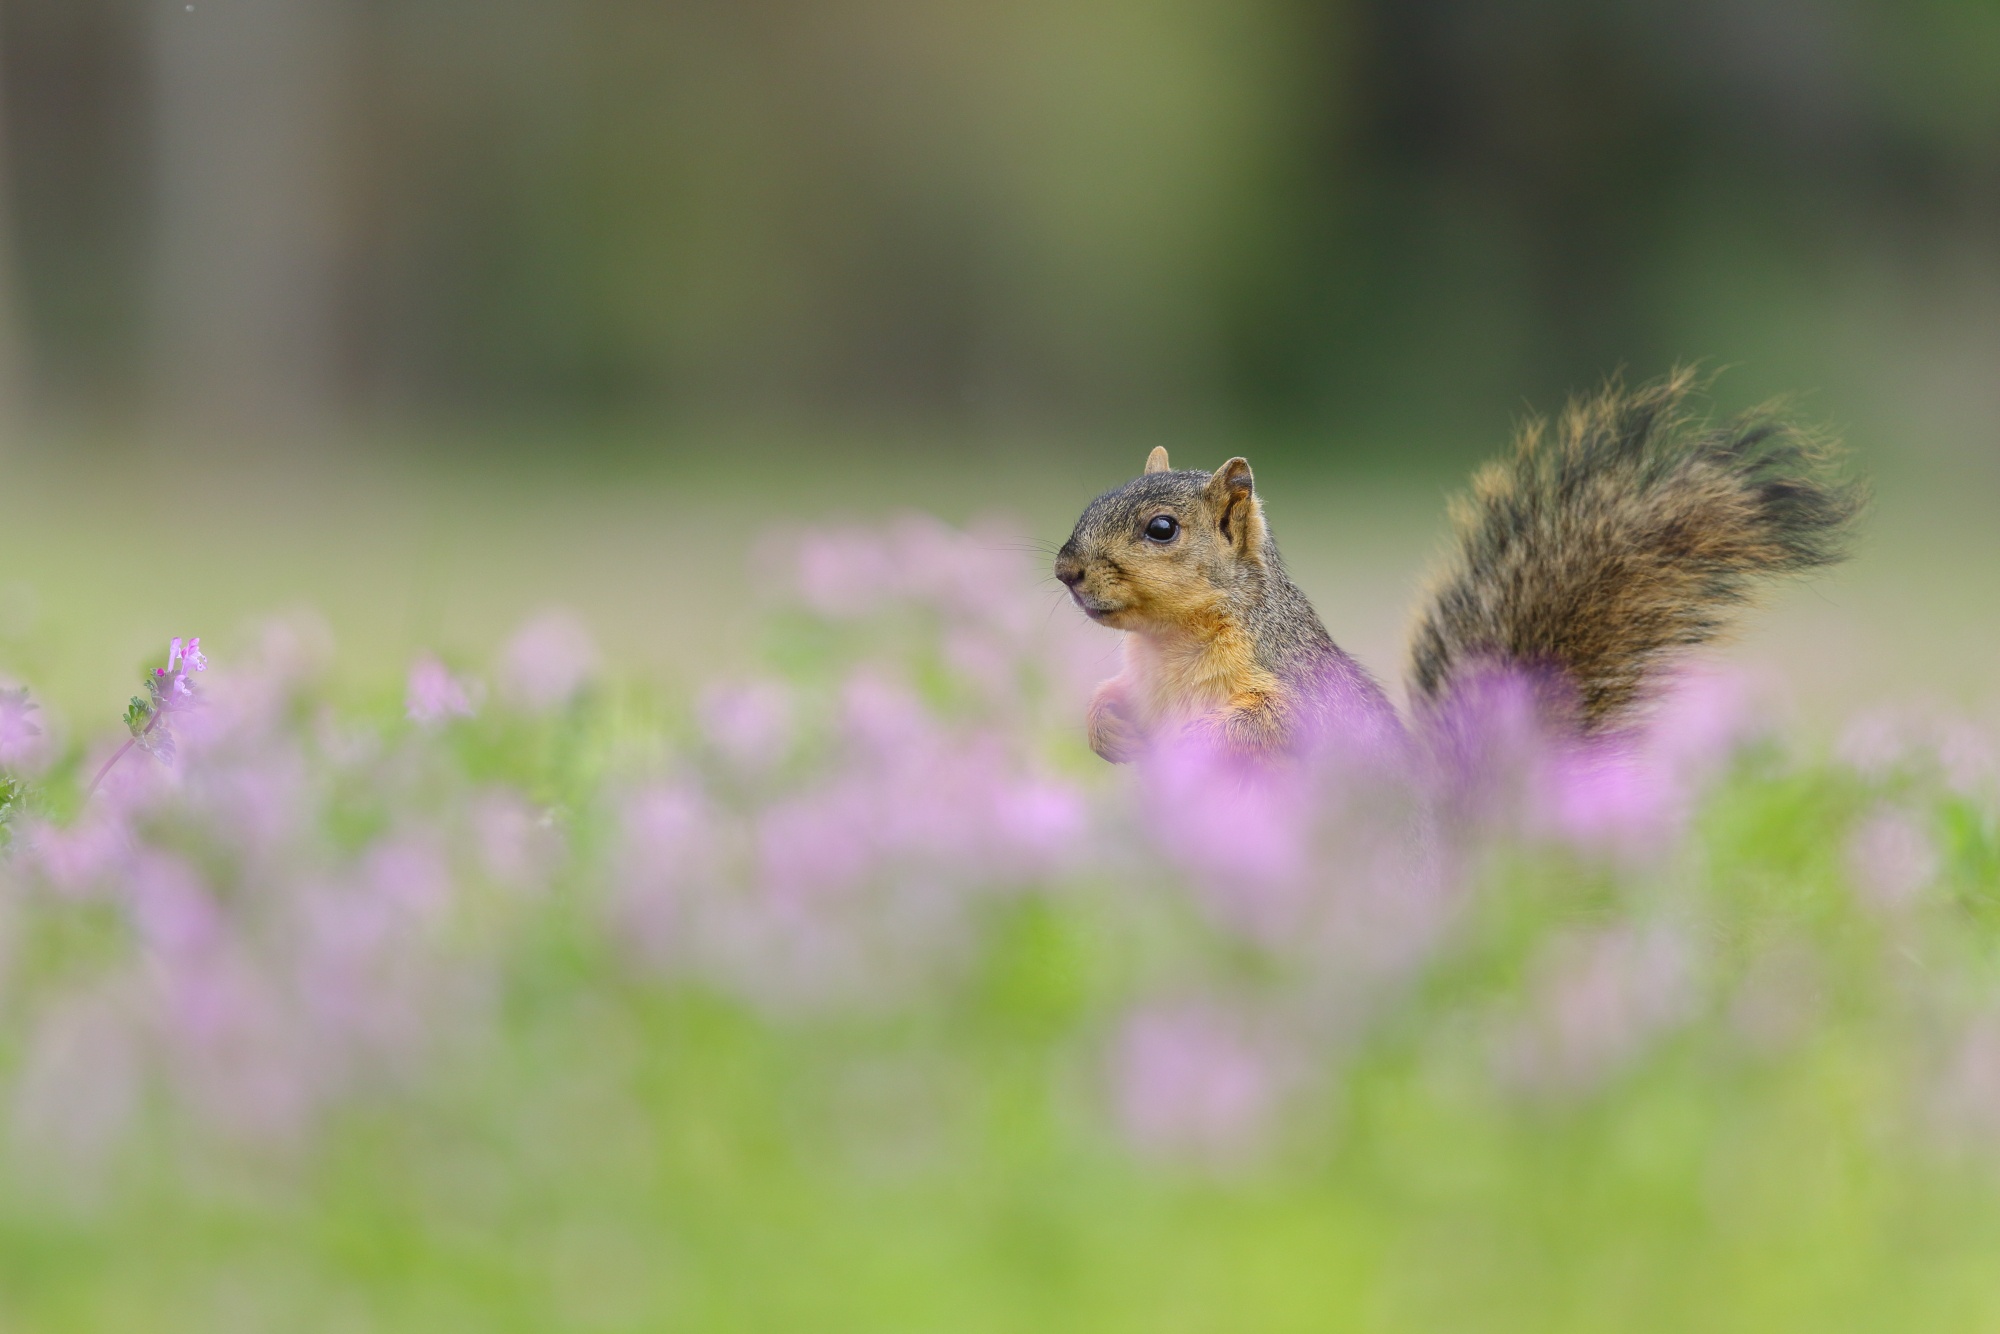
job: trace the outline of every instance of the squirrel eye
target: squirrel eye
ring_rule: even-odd
[[[1178,521],[1171,516],[1162,514],[1155,517],[1148,523],[1144,531],[1147,538],[1155,542],[1164,543],[1172,541],[1177,535],[1180,529]]]

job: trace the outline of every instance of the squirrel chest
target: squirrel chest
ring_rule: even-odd
[[[1246,630],[1232,621],[1222,620],[1193,632],[1163,636],[1140,633],[1127,636],[1124,647],[1126,679],[1141,721],[1150,729],[1270,698],[1281,688],[1276,678],[1257,663],[1254,645]]]

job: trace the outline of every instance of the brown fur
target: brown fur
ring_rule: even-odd
[[[1322,724],[1330,711],[1355,708],[1390,719],[1394,712],[1371,678],[1333,644],[1305,598],[1290,581],[1268,527],[1248,463],[1234,458],[1213,473],[1171,470],[1163,450],[1155,449],[1144,475],[1091,504],[1058,558],[1055,570],[1081,607],[1097,622],[1128,631],[1123,672],[1099,688],[1089,709],[1089,741],[1098,754],[1117,762],[1134,758],[1153,736],[1188,729],[1216,732],[1231,748],[1262,753],[1288,746],[1304,728]],[[1153,542],[1144,535],[1148,523],[1162,515],[1173,517],[1180,529],[1169,543]]]
[[[1614,386],[1570,406],[1552,431],[1539,421],[1527,424],[1511,457],[1485,466],[1450,510],[1456,538],[1413,637],[1410,678],[1413,705],[1425,711],[1445,702],[1468,675],[1493,666],[1545,672],[1560,686],[1558,703],[1584,733],[1606,730],[1628,718],[1674,655],[1722,636],[1765,578],[1827,566],[1841,559],[1861,498],[1858,489],[1831,475],[1832,448],[1766,409],[1716,426],[1690,416],[1693,373],[1684,371],[1633,392]]]
[[[1762,577],[1817,568],[1840,559],[1860,493],[1829,475],[1830,448],[1766,410],[1713,428],[1688,415],[1693,375],[1683,372],[1630,393],[1616,386],[1568,408],[1554,431],[1530,422],[1510,458],[1484,467],[1452,509],[1456,539],[1412,640],[1411,699],[1421,716],[1434,711],[1470,679],[1494,667],[1543,673],[1552,699],[1583,733],[1608,729],[1629,716],[1673,654],[1716,638]],[[1192,729],[1215,733],[1233,749],[1258,755],[1287,749],[1333,721],[1400,727],[1392,707],[1367,672],[1337,648],[1283,567],[1247,462],[1238,457],[1211,474],[1170,469],[1164,448],[1153,450],[1144,475],[1092,502],[1056,560],[1057,575],[1092,619],[1128,632],[1124,671],[1100,687],[1089,708],[1089,743],[1105,759],[1128,761],[1162,732]],[[1180,526],[1169,542],[1147,537],[1148,524],[1165,514]]]

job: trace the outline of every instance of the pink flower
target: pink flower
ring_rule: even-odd
[[[123,889],[141,940],[153,950],[168,957],[205,956],[219,943],[225,930],[224,917],[211,892],[187,861],[165,852],[148,852],[137,858]]]
[[[332,1035],[311,1033],[300,1022],[279,979],[239,952],[203,960],[198,968],[177,964],[158,973],[157,1017],[165,1021],[166,1074],[173,1092],[202,1128],[241,1143],[272,1147],[295,1142],[308,1128],[321,1097]]]
[[[1313,891],[1316,822],[1322,796],[1306,770],[1269,769],[1239,760],[1204,736],[1190,733],[1158,744],[1141,767],[1145,818],[1160,849],[1232,926],[1271,940],[1298,926],[1299,915]]]
[[[154,675],[161,682],[161,689],[169,699],[192,699],[193,687],[187,678],[190,673],[199,673],[206,669],[207,661],[199,649],[200,639],[196,637],[185,640],[179,638],[171,639],[167,667],[155,669]],[[164,708],[164,701],[156,699]]]
[[[45,764],[49,756],[50,740],[39,716],[41,711],[25,689],[10,690],[0,687],[0,769],[20,773],[34,773]]]
[[[1970,797],[1993,790],[2000,781],[2000,757],[1989,734],[1976,724],[1960,719],[1940,724],[1937,739],[1937,759],[1946,785],[1957,795]]]
[[[875,823],[865,789],[847,782],[821,791],[788,799],[762,812],[756,838],[760,884],[766,892],[782,900],[805,901],[849,891],[861,884],[878,865],[871,835]]]
[[[848,737],[874,759],[906,757],[933,750],[938,740],[932,715],[921,699],[906,686],[873,669],[858,670],[847,682],[841,694],[842,718]]]
[[[406,713],[410,720],[425,728],[437,726],[455,717],[472,717],[476,711],[472,690],[433,655],[425,654],[417,659],[410,670],[406,690]]]
[[[1902,909],[1938,877],[1942,861],[1933,839],[1920,822],[1908,813],[1885,807],[1873,814],[1856,831],[1848,846],[1848,866],[1857,886],[1874,906],[1887,909]]]
[[[511,890],[530,891],[544,888],[562,860],[563,839],[546,811],[539,811],[514,792],[498,789],[483,794],[472,806],[470,820],[480,867],[491,880]]]
[[[69,894],[84,894],[126,864],[131,852],[131,834],[125,824],[102,806],[92,806],[71,826],[64,827],[37,820],[25,823],[17,847],[18,864],[33,868],[48,885]]]
[[[696,910],[696,898],[719,877],[723,860],[722,817],[703,792],[692,785],[661,785],[629,795],[619,809],[619,839],[612,869],[614,881],[611,917],[620,936],[632,941],[651,964],[661,967],[676,955]]]
[[[1089,811],[1080,793],[1068,785],[1029,779],[1014,784],[997,794],[994,819],[1000,843],[1028,867],[1046,870],[1061,866],[1084,847],[1089,833]]]
[[[1640,732],[1644,753],[1670,777],[1687,785],[1706,780],[1756,738],[1769,734],[1776,692],[1763,677],[1742,671],[1708,666],[1684,669],[1662,690],[1652,714]]]
[[[1580,848],[1637,854],[1662,850],[1667,843],[1685,809],[1685,796],[1666,766],[1650,756],[1621,745],[1602,743],[1592,746],[1567,746],[1552,754],[1545,775],[1540,806],[1550,831]]]
[[[735,769],[752,774],[762,774],[783,760],[791,745],[793,732],[793,702],[789,690],[779,681],[755,681],[737,685],[716,686],[703,694],[696,710],[704,737]]]
[[[867,615],[901,591],[902,573],[883,540],[871,531],[838,528],[809,534],[798,546],[796,567],[799,593],[808,607],[819,614],[836,619]]]
[[[1025,645],[1007,641],[982,629],[958,627],[946,632],[941,646],[943,659],[953,670],[981,692],[986,701],[1003,705],[1010,701],[1019,689],[1019,652]]]
[[[428,837],[418,834],[385,838],[369,849],[361,863],[362,882],[376,899],[394,911],[426,925],[440,920],[450,907],[454,889],[450,866]]]
[[[1671,928],[1618,926],[1598,931],[1561,936],[1545,948],[1530,977],[1530,1013],[1501,1052],[1505,1072],[1535,1092],[1573,1095],[1590,1089],[1629,1065],[1655,1037],[1689,1017],[1696,1003],[1693,950],[1685,936]]]
[[[518,630],[503,649],[498,670],[498,682],[502,696],[513,706],[532,713],[547,713],[567,705],[597,674],[601,662],[596,643],[581,620],[568,611],[552,610],[533,617]]]
[[[1878,783],[1914,772],[1938,778],[1954,793],[1968,798],[1991,792],[2000,784],[2000,754],[1989,731],[1970,721],[1922,710],[1892,710],[1865,714],[1852,721],[1841,738],[1839,753],[1842,759],[1868,780]]]
[[[1272,1131],[1286,1079],[1270,1047],[1253,1039],[1242,1019],[1209,1005],[1194,1003],[1142,1008],[1127,1019],[1116,1040],[1111,1060],[1114,1113],[1129,1142],[1141,1152],[1225,1163],[1238,1162],[1258,1149]]]
[[[1883,781],[1902,765],[1911,748],[1911,721],[1900,711],[1878,709],[1856,716],[1845,727],[1836,747],[1841,760],[1865,778],[1877,782]]]
[[[207,749],[187,748],[182,794],[186,812],[208,822],[244,858],[266,866],[312,838],[316,816],[314,779],[300,746],[288,739],[260,739],[247,753],[219,754]]]

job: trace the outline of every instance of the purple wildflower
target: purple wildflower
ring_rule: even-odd
[[[685,951],[699,905],[697,900],[713,887],[724,866],[723,816],[702,791],[688,783],[648,788],[626,796],[619,811],[619,839],[613,863],[612,923],[619,937],[632,943],[650,964],[660,968]]]
[[[820,614],[835,619],[856,617],[872,612],[900,590],[902,572],[885,544],[872,532],[852,529],[830,529],[811,534],[798,544],[796,563],[798,592],[808,607]]]
[[[1882,909],[1901,909],[1913,901],[1938,876],[1942,862],[1934,840],[1919,821],[1906,812],[1886,807],[1875,812],[1857,829],[1848,846],[1848,866],[1856,884],[1870,903]]]
[[[1400,738],[1377,727],[1362,713],[1347,733],[1330,732],[1316,752],[1280,766],[1246,763],[1197,733],[1167,739],[1139,766],[1141,813],[1152,848],[1191,885],[1198,902],[1216,923],[1337,982],[1352,1003],[1416,966],[1436,944],[1456,902],[1431,827],[1437,815]]]
[[[207,955],[223,937],[224,927],[221,911],[201,879],[187,862],[167,852],[147,851],[135,859],[121,888],[142,944],[155,954],[180,958],[195,958]]]
[[[0,770],[31,776],[47,764],[53,746],[39,708],[26,689],[8,689],[0,686]]]
[[[1777,693],[1766,675],[1711,665],[1681,670],[1663,689],[1642,734],[1649,753],[1679,775],[1710,774],[1757,738],[1770,734]]]
[[[167,665],[154,671],[154,678],[163,683],[166,693],[175,699],[186,699],[192,697],[193,689],[187,678],[191,674],[205,671],[208,664],[199,647],[200,641],[198,637],[185,640],[179,638],[171,639]]]
[[[857,889],[877,866],[871,833],[877,822],[868,791],[857,783],[842,783],[776,803],[761,814],[756,835],[758,882],[765,893],[781,901],[810,904],[812,900]]]
[[[387,838],[371,847],[362,860],[361,879],[367,893],[414,924],[430,925],[440,921],[450,908],[455,891],[449,863],[431,839],[419,833]]]
[[[1761,727],[1752,681],[1739,674],[1710,671],[1684,673],[1662,691],[1649,720],[1625,733],[1580,739],[1568,729],[1569,706],[1560,685],[1529,673],[1497,671],[1470,681],[1425,728],[1436,783],[1457,838],[1512,834],[1555,839],[1584,852],[1629,861],[1660,855],[1684,828],[1702,789]]]
[[[1668,927],[1617,927],[1559,937],[1544,950],[1530,977],[1529,1014],[1502,1050],[1503,1070],[1526,1089],[1545,1094],[1572,1095],[1589,1090],[1631,1064],[1654,1038],[1689,1017],[1696,1003],[1693,951],[1685,935]]]
[[[862,669],[849,679],[841,693],[842,720],[846,736],[863,754],[875,759],[892,759],[931,751],[940,739],[933,718],[921,699],[899,681],[874,669]]]
[[[185,641],[176,637],[170,644],[167,667],[154,669],[148,680],[149,700],[134,699],[125,716],[130,738],[118,747],[97,770],[86,792],[93,795],[120,759],[133,747],[143,749],[163,760],[172,758],[175,737],[167,723],[170,716],[186,712],[198,702],[189,674],[206,671],[207,659],[200,653],[198,637]]]
[[[470,821],[479,866],[490,880],[506,889],[527,892],[545,889],[563,856],[563,838],[546,812],[538,810],[519,795],[501,788],[482,793],[471,806]]]
[[[1146,818],[1161,848],[1235,925],[1265,938],[1278,938],[1296,928],[1301,898],[1312,892],[1315,819],[1322,808],[1310,774],[1303,770],[1269,769],[1246,763],[1200,735],[1189,734],[1157,746],[1142,771]]]
[[[993,815],[998,844],[1021,867],[1044,872],[1064,866],[1085,847],[1089,832],[1089,811],[1080,793],[1071,786],[1029,777],[998,790]]]
[[[1664,849],[1684,813],[1686,797],[1671,771],[1654,757],[1626,744],[1599,743],[1554,747],[1543,768],[1538,806],[1548,830],[1576,847],[1638,856]]]
[[[1896,777],[1919,775],[1941,780],[1948,789],[1963,797],[1975,797],[2000,790],[2000,752],[1990,731],[1972,721],[1927,710],[1905,708],[1873,711],[1854,718],[1842,734],[1838,750],[1841,759],[1870,781],[1881,783]]]
[[[201,652],[199,637],[192,637],[184,641],[178,638],[171,640],[166,671],[184,674],[188,672],[204,672],[208,665],[207,660]]]
[[[498,671],[500,693],[511,705],[531,713],[547,713],[565,706],[597,675],[601,659],[595,641],[581,620],[569,611],[551,610],[535,616],[521,626],[502,650]]]
[[[38,820],[25,823],[17,843],[16,864],[35,873],[46,884],[64,895],[85,896],[107,877],[125,864],[131,853],[131,835],[121,818],[95,804],[67,828]]]
[[[1899,711],[1876,709],[1861,714],[1851,719],[1841,733],[1836,749],[1839,758],[1863,777],[1875,782],[1882,782],[1901,765],[1909,749],[1907,720]]]
[[[1110,1061],[1115,1118],[1128,1141],[1141,1152],[1223,1165],[1240,1163],[1263,1145],[1272,1131],[1287,1078],[1269,1043],[1256,1040],[1243,1019],[1209,1004],[1187,1003],[1142,1008],[1127,1018],[1117,1037]]]
[[[1993,738],[1985,729],[1966,719],[1953,719],[1940,723],[1936,736],[1936,755],[1941,774],[1947,787],[1959,796],[1974,797],[2000,789],[2000,753],[1996,749]]]
[[[423,654],[412,665],[407,680],[405,710],[409,719],[420,726],[436,727],[454,718],[470,718],[476,713],[473,689],[465,682],[453,675],[443,662],[431,654]]]
[[[757,681],[714,687],[703,694],[696,710],[704,737],[726,761],[741,772],[754,775],[768,771],[782,761],[792,745],[794,708],[791,693],[780,681]]]
[[[170,1084],[180,1103],[195,1115],[201,1127],[240,1143],[271,1146],[294,1144],[309,1127],[321,1102],[322,1054],[271,976],[236,949],[203,960],[200,967],[171,967],[157,975]]]

